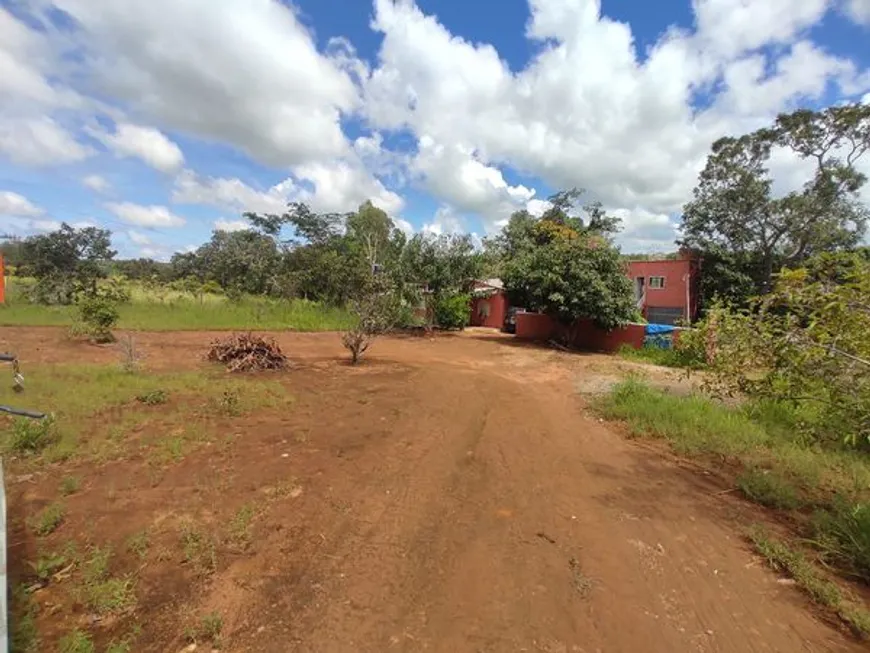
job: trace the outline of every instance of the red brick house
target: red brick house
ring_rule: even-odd
[[[628,263],[628,274],[634,283],[636,304],[648,322],[662,324],[673,324],[678,321],[685,323],[692,323],[697,316],[698,304],[698,282],[699,260],[686,252],[680,252],[677,259],[633,261]]]

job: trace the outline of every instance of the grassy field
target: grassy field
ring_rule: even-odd
[[[224,296],[208,294],[198,296],[176,291],[153,292],[134,285],[131,289],[132,301],[120,306],[120,320],[117,328],[149,330],[231,330],[238,329],[316,331],[337,331],[349,328],[353,323],[353,317],[343,309],[303,300],[276,300],[259,297],[247,297],[231,302]],[[46,306],[29,303],[21,292],[27,281],[11,280],[7,286],[7,305],[0,305],[0,326],[71,326],[75,319],[75,308],[67,306]]]
[[[798,421],[814,419],[809,409],[750,402],[730,407],[701,395],[677,396],[652,387],[637,379],[627,379],[598,401],[596,408],[604,417],[624,422],[632,436],[665,439],[678,454],[707,461],[732,480],[734,487],[750,500],[787,515],[804,541],[811,543],[814,556],[848,577],[870,583],[870,458],[867,454],[832,443],[824,445],[797,440],[794,435]],[[836,612],[853,628],[870,636],[870,616],[835,592],[837,587],[823,580],[819,571],[808,571],[810,563],[784,546],[758,534],[753,540],[760,551],[770,559],[772,565],[785,570],[817,601]]]
[[[9,530],[14,541],[36,541],[13,566],[11,650],[26,653],[48,650],[40,639],[39,618],[33,593],[38,590],[66,612],[77,606],[113,625],[103,647],[97,649],[90,633],[79,627],[59,634],[59,651],[130,653],[141,627],[135,619],[144,559],[181,558],[189,567],[208,569],[214,562],[215,538],[198,525],[185,525],[177,545],[157,543],[156,534],[145,529],[128,535],[119,544],[81,519],[81,513],[96,514],[100,505],[112,506],[117,499],[115,485],[83,507],[108,465],[140,462],[147,470],[148,486],[155,486],[190,456],[206,448],[214,454],[231,446],[239,435],[234,425],[261,410],[292,410],[293,401],[279,377],[228,376],[221,366],[163,373],[142,371],[129,373],[116,366],[81,364],[30,365],[25,399],[28,406],[52,406],[52,417],[39,421],[0,416],[0,446],[9,478],[33,477],[46,480],[39,498],[23,516],[20,509],[29,501],[12,491]],[[204,615],[200,624],[192,624],[191,641],[218,643],[220,626],[214,616]],[[254,514],[248,506],[229,525],[224,540],[235,545],[246,536]],[[21,404],[22,400],[3,384],[0,388],[0,403]]]

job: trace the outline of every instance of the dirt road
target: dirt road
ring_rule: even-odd
[[[505,652],[524,651],[610,653],[858,651],[865,649],[814,615],[800,594],[763,566],[740,537],[740,529],[758,514],[738,500],[715,494],[702,478],[630,442],[586,412],[576,386],[606,360],[518,347],[509,339],[468,334],[457,338],[383,340],[372,347],[370,359],[358,369],[344,368],[335,335],[286,335],[280,339],[297,364],[287,377],[296,398],[291,410],[248,419],[243,440],[222,458],[190,458],[160,484],[125,497],[123,512],[153,510],[157,497],[183,497],[201,467],[225,481],[209,505],[234,505],[291,475],[300,488],[285,500],[263,505],[251,550],[222,564],[219,573],[192,592],[160,590],[169,576],[144,578],[142,602],[158,605],[147,618],[142,650],[178,652],[183,646],[176,629],[182,605],[217,611],[224,617],[223,650],[231,652]],[[139,339],[151,366],[195,364],[207,337],[202,334],[145,334]]]

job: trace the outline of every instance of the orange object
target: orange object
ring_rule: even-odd
[[[4,269],[4,262],[3,257],[4,256],[0,255],[0,304],[5,303],[5,293],[6,279]]]

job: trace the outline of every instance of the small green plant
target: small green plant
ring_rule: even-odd
[[[30,562],[29,564],[40,581],[47,582],[53,575],[67,564],[68,559],[66,555],[55,552],[42,555],[38,558],[36,562]]]
[[[746,470],[736,478],[737,486],[745,496],[755,502],[768,507],[784,510],[792,510],[800,507],[802,503],[796,488],[791,483],[776,472],[753,467]]]
[[[136,400],[141,403],[152,406],[164,404],[168,401],[168,395],[166,391],[162,389],[156,389],[137,395]]]
[[[255,515],[255,509],[250,505],[246,504],[240,508],[231,521],[230,526],[230,541],[240,548],[245,549],[249,546],[251,538],[250,527]]]
[[[814,533],[817,543],[827,558],[834,560],[865,581],[870,581],[870,504],[864,503],[852,504],[843,499],[838,499],[830,510],[820,511],[813,518]]]
[[[15,653],[37,653],[40,644],[35,619],[36,605],[31,595],[23,585],[18,585],[13,588],[11,599],[11,613],[10,624],[11,628],[10,639],[11,650]]]
[[[65,508],[62,503],[56,502],[47,506],[34,517],[31,522],[31,526],[35,533],[40,536],[46,536],[53,532],[63,523],[65,516]]]
[[[8,441],[7,447],[10,451],[21,454],[33,454],[38,453],[59,440],[53,416],[48,416],[41,419],[17,418],[13,421],[11,436]]]
[[[192,524],[187,524],[182,527],[181,538],[181,543],[185,562],[192,565],[198,572],[204,575],[209,575],[217,569],[217,557],[214,539],[195,528]]]
[[[143,530],[129,537],[127,541],[127,550],[131,553],[144,560],[146,556],[150,545],[148,532]]]
[[[65,476],[61,481],[59,489],[62,496],[68,496],[74,494],[79,491],[81,483],[80,478],[73,476]]]
[[[214,646],[220,646],[220,637],[223,626],[223,620],[219,613],[215,612],[211,612],[202,616],[196,625],[188,627],[185,632],[185,637],[190,643],[209,642]]]
[[[86,327],[87,333],[94,342],[101,343],[114,342],[115,338],[111,330],[116,325],[120,315],[116,301],[112,298],[99,292],[81,296],[77,303],[81,323]]]
[[[90,552],[89,556],[84,562],[82,572],[83,587],[81,593],[81,597],[84,603],[98,614],[108,614],[121,612],[135,605],[134,583],[131,579],[112,577],[110,573],[110,566],[112,551],[110,547],[95,547]]]
[[[61,638],[58,647],[59,653],[95,653],[96,649],[92,640],[88,634],[80,630],[76,629]]]
[[[224,390],[219,398],[215,400],[214,404],[216,412],[228,416],[238,416],[242,414],[241,400],[239,391],[235,388],[229,388]]]

